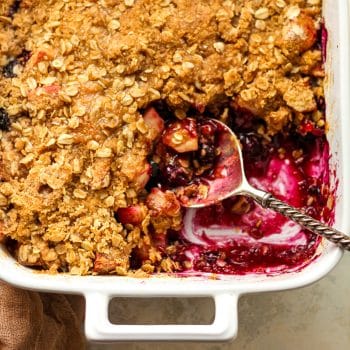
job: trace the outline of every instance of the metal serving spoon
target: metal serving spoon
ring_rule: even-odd
[[[205,187],[206,191],[199,191],[198,195],[187,197],[185,195],[181,201],[184,207],[193,208],[199,208],[208,206],[233,196],[238,195],[245,195],[252,198],[264,208],[271,209],[281,214],[314,233],[322,236],[346,250],[350,250],[350,237],[301,212],[297,209],[276,198],[270,193],[252,187],[248,182],[245,175],[243,161],[240,144],[236,136],[230,128],[220,121],[212,119],[220,129],[218,143],[218,147],[221,151],[211,177],[200,179],[202,183]]]

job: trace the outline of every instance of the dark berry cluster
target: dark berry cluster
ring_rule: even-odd
[[[0,130],[7,131],[9,130],[10,126],[10,120],[8,114],[5,109],[0,107]]]
[[[198,127],[199,141],[199,148],[196,154],[196,158],[197,158],[200,164],[204,166],[209,164],[213,164],[216,157],[216,149],[215,145],[216,141],[217,127],[213,121],[209,120],[204,120],[199,123]]]
[[[156,154],[160,157],[159,168],[161,177],[160,183],[173,187],[189,185],[195,178],[204,174],[208,174],[213,169],[215,160],[217,156],[216,151],[216,140],[218,131],[215,123],[208,119],[196,119],[187,118],[183,120],[172,122],[168,124],[159,143],[156,148]]]
[[[5,78],[12,78],[16,77],[16,74],[14,72],[14,68],[17,64],[18,66],[18,61],[15,59],[10,61],[3,67],[2,71]]]
[[[21,4],[22,0],[14,0],[12,4],[9,9],[8,15],[12,18],[18,11]]]
[[[14,59],[10,60],[2,69],[2,74],[3,74],[5,78],[12,78],[16,77],[16,74],[14,72],[14,70],[15,66],[20,65],[24,66],[30,57],[30,52],[26,50],[23,50],[21,54]]]
[[[243,148],[243,155],[245,162],[247,168],[252,168],[256,170],[254,171],[259,171],[264,170],[269,160],[269,148],[271,148],[271,145],[268,145],[261,135],[254,132],[249,132],[247,133],[239,133],[238,136]]]

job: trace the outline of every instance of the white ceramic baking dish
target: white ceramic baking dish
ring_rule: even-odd
[[[85,277],[75,276],[42,274],[21,266],[9,255],[4,247],[0,247],[0,278],[14,285],[25,288],[43,291],[82,294],[86,299],[86,313],[85,330],[88,339],[96,341],[174,340],[192,340],[221,341],[235,337],[237,330],[237,302],[240,295],[247,293],[252,293],[283,290],[305,286],[316,281],[326,275],[340,260],[342,253],[340,249],[331,244],[324,242],[321,255],[308,266],[299,272],[282,274],[277,276],[228,276],[218,280],[195,277],[180,278],[172,277],[154,277],[146,279],[135,279],[126,277],[110,276]],[[348,0],[324,0],[324,16],[329,35],[328,45],[326,98],[327,102],[327,114],[330,127],[328,135],[332,154],[331,163],[336,172],[338,181],[335,225],[340,231],[349,232],[350,226],[350,215],[345,211],[350,209],[350,168],[347,153],[350,148],[350,139],[348,135],[350,130],[349,87],[349,65]],[[127,297],[147,297],[151,298],[164,297],[212,297],[215,301],[215,319],[211,325],[112,325],[108,318],[108,308],[111,298],[120,296]]]

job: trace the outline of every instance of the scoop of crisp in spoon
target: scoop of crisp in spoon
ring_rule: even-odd
[[[234,133],[223,123],[217,120],[213,120],[218,127],[217,145],[218,155],[216,159],[215,166],[210,175],[201,177],[198,182],[198,191],[193,191],[193,186],[191,186],[192,191],[182,191],[177,189],[179,199],[182,205],[185,207],[199,208],[211,205],[237,194],[242,193],[244,184],[248,185],[245,176],[243,166],[243,161],[239,142]]]
[[[195,186],[183,187],[176,188],[175,190],[182,205],[188,208],[200,208],[214,204],[235,195],[248,195],[265,208],[276,211],[311,231],[322,236],[346,250],[350,250],[350,237],[336,230],[309,216],[304,214],[299,210],[274,197],[269,193],[252,187],[248,182],[245,175],[243,161],[240,144],[236,136],[230,128],[220,121],[212,119],[211,121],[217,125],[219,131],[217,139],[217,158],[213,169],[209,175],[198,178]]]

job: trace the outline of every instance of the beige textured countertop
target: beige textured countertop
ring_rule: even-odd
[[[346,253],[339,265],[330,274],[320,281],[308,287],[291,291],[244,296],[239,300],[239,327],[238,336],[232,343],[147,343],[91,344],[89,350],[110,350],[114,349],[133,350],[253,350],[350,350],[350,253]],[[183,321],[189,320],[196,321],[210,319],[212,309],[211,304],[204,301],[190,302],[186,300],[177,299],[170,302],[159,300],[148,305],[142,301],[136,301],[128,304],[124,301],[113,306],[111,313],[113,319],[132,321],[150,319],[159,322],[163,320],[173,320],[179,318]]]

